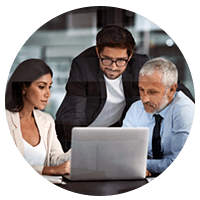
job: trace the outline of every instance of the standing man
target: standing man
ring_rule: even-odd
[[[73,60],[71,68],[70,75],[66,88],[67,93],[56,115],[56,127],[58,138],[62,145],[64,151],[67,151],[71,146],[71,129],[76,126],[121,126],[121,121],[131,104],[139,99],[138,84],[138,78],[139,70],[148,59],[147,55],[142,55],[134,53],[135,42],[134,39],[129,31],[118,26],[107,26],[98,33],[96,39],[96,47],[92,47],[84,51]],[[186,93],[192,97],[189,91],[182,85],[179,87],[187,92]]]
[[[161,173],[173,162],[181,150],[189,134],[193,120],[194,112],[194,104],[182,91],[176,92],[178,77],[178,72],[175,65],[166,59],[160,58],[149,60],[141,69],[139,75],[139,90],[141,99],[133,104],[127,112],[126,116],[123,122],[123,127],[149,127],[148,157],[147,162],[147,175],[154,173]]]

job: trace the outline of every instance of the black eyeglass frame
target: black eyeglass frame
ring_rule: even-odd
[[[99,53],[99,58],[100,58],[103,65],[106,66],[111,66],[113,63],[114,61],[117,67],[123,67],[128,63],[129,59],[129,57],[127,60],[123,59],[118,59],[115,61],[109,58],[102,58],[100,54]],[[125,61],[125,64],[122,66],[118,66],[117,62],[119,61]],[[112,62],[110,63],[112,64],[106,65],[102,62],[105,60],[109,60]]]

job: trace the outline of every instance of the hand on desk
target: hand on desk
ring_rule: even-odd
[[[146,172],[146,177],[151,176],[151,174],[147,169]]]
[[[45,167],[44,168],[42,174],[45,175],[61,175],[68,174],[70,173],[71,163],[69,160],[57,166]]]
[[[58,168],[56,169],[58,174],[60,175],[69,174],[70,172],[71,163],[69,160],[65,162],[64,163],[57,166],[56,167]]]

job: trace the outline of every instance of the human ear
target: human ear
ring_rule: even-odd
[[[25,84],[26,83],[23,83],[22,88],[22,94],[25,95],[26,93],[26,88],[27,88]]]
[[[169,89],[169,92],[168,93],[169,97],[173,98],[173,97],[175,93],[177,88],[177,84],[175,82],[174,85],[173,83]]]
[[[171,92],[175,93],[178,85],[175,83],[171,86]]]

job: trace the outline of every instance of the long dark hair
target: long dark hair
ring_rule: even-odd
[[[51,77],[53,77],[53,73],[49,66],[43,61],[39,59],[29,59],[24,61],[16,68],[9,80],[7,84],[5,99],[5,105],[6,109],[12,112],[18,112],[22,110],[24,106],[23,97],[22,92],[24,84],[28,87],[29,86],[30,86],[32,82],[36,80],[42,76],[50,73]]]

